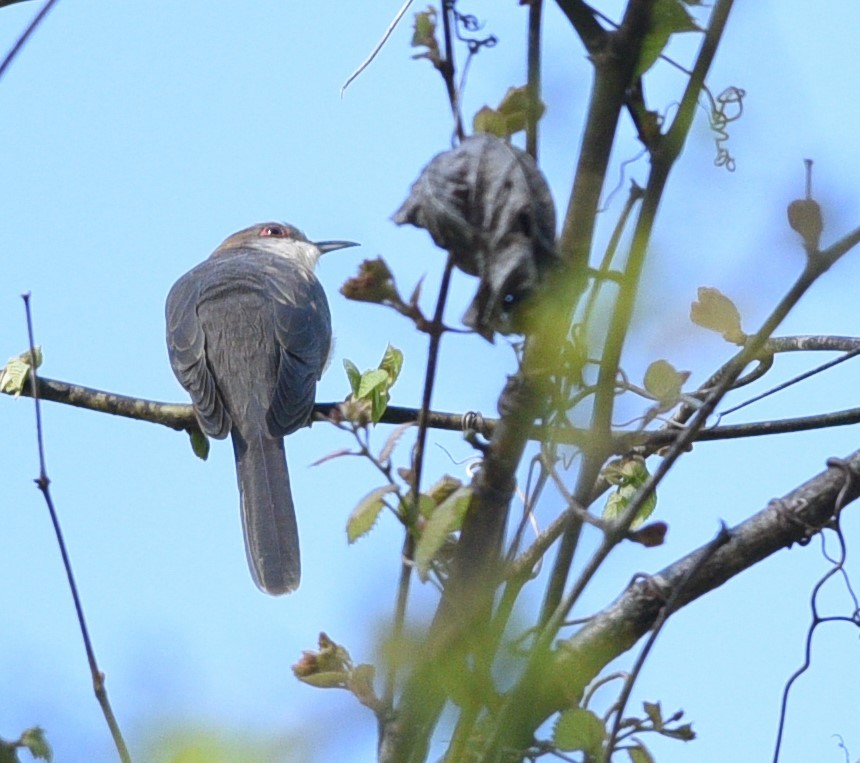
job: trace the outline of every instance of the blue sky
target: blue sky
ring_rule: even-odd
[[[192,0],[162,5],[59,2],[0,83],[0,361],[27,346],[20,292],[31,291],[37,340],[45,352],[44,376],[155,400],[186,400],[170,370],[163,341],[163,301],[172,283],[233,231],[265,219],[285,219],[318,239],[351,239],[363,246],[324,257],[319,274],[330,296],[337,346],[317,399],[341,400],[348,390],[341,360],[373,367],[389,342],[405,350],[406,364],[393,403],[418,404],[427,342],[382,308],[346,302],[337,289],[364,257],[385,256],[406,293],[423,274],[428,311],[443,258],[423,232],[389,222],[424,163],[449,145],[451,127],[442,84],[427,62],[411,60],[409,19],[342,99],[339,87],[384,31],[398,3],[205,3]],[[230,446],[215,442],[206,464],[193,457],[185,436],[163,428],[49,404],[44,409],[48,470],[108,691],[137,760],[169,760],[171,747],[162,736],[191,729],[237,746],[229,759],[293,761],[371,760],[376,725],[349,695],[298,685],[289,669],[322,629],[349,648],[357,661],[372,661],[393,605],[401,537],[389,517],[358,544],[347,546],[344,521],[359,497],[380,484],[370,467],[348,458],[310,467],[321,456],[350,444],[341,433],[319,424],[286,442],[303,546],[303,587],[289,598],[271,599],[257,592],[245,566]],[[713,140],[702,112],[666,194],[625,366],[634,379],[654,358],[666,358],[701,381],[731,351],[721,340],[692,326],[686,316],[698,285],[716,286],[734,298],[752,330],[801,268],[803,252],[785,220],[785,206],[803,190],[803,157],[815,158],[815,192],[825,211],[825,244],[858,225],[856,136],[860,115],[853,89],[860,75],[855,49],[860,10],[847,0],[822,7],[772,1],[737,4],[709,81],[715,94],[732,84],[747,91],[743,118],[729,127],[736,173],[713,167]],[[633,702],[660,699],[667,710],[683,707],[700,736],[694,744],[655,743],[661,762],[769,759],[782,686],[802,658],[810,589],[827,567],[814,545],[778,554],[672,618],[641,678]],[[0,398],[0,429],[5,434],[0,570],[0,736],[10,738],[36,723],[45,728],[59,760],[111,761],[116,758],[92,692],[71,602],[43,503],[31,480],[38,473],[31,402]],[[658,513],[671,527],[664,547],[620,549],[587,592],[579,616],[608,604],[636,571],[655,571],[713,536],[720,518],[734,524],[822,469],[826,458],[856,449],[857,428],[697,446],[660,490]],[[816,635],[813,667],[793,692],[783,761],[844,760],[831,734],[841,734],[856,759],[860,672],[855,631],[833,625]],[[565,19],[548,3],[542,163],[561,213],[566,205],[589,87],[589,66]],[[504,374],[514,367],[508,343],[454,336],[445,340],[434,408],[492,414]],[[501,44],[473,60],[463,108],[466,118],[524,80],[523,7],[476,0],[462,8],[484,19]],[[856,298],[860,259],[855,252],[817,283],[779,333],[857,334]],[[734,422],[856,406],[856,373],[851,365],[736,414]],[[463,477],[471,451],[455,434],[439,434],[430,447],[427,480],[446,472]],[[646,85],[651,104],[671,111],[684,82],[670,67],[658,67]],[[0,50],[7,50],[38,8],[31,2],[0,9]],[[474,281],[457,276],[448,317],[456,322],[471,298]],[[639,149],[627,124],[613,160],[613,177]],[[813,363],[793,357],[776,364],[781,379]],[[623,200],[617,196],[599,222],[603,241]],[[689,34],[671,47],[680,60],[692,53],[697,38]],[[435,592],[417,587],[415,612],[429,611]],[[642,159],[625,171],[643,183],[647,167]],[[836,592],[830,606],[847,615],[850,603]],[[848,510],[845,534],[857,536],[858,522]],[[543,525],[559,506],[546,505]]]

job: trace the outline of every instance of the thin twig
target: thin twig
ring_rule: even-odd
[[[8,67],[21,50],[28,39],[39,25],[57,0],[48,0],[31,22],[27,28],[8,53],[2,63],[0,63],[0,79]]]
[[[20,392],[22,396],[33,397],[35,382],[40,400],[58,403],[160,425],[176,430],[195,431],[198,426],[191,404],[160,402],[126,396],[43,377],[28,381]],[[696,434],[695,442],[705,442],[789,433],[860,424],[860,408],[851,408],[821,414],[710,427]],[[676,426],[662,430],[639,432],[614,431],[610,450],[614,454],[623,454],[634,448],[661,448],[675,441],[682,427]],[[458,413],[428,410],[426,418],[428,428],[462,432],[466,418],[475,419],[472,412]],[[419,409],[403,406],[388,406],[379,423],[396,425],[418,421]],[[582,446],[588,443],[589,429],[566,427],[553,433],[554,443]],[[335,402],[315,403],[314,412],[319,420],[327,420],[341,403]],[[484,437],[491,437],[498,423],[497,419],[480,416],[480,427],[476,432]],[[528,439],[542,442],[547,436],[546,426],[532,428]]]
[[[456,68],[454,60],[453,36],[451,26],[451,18],[455,12],[455,0],[442,0],[442,9],[443,31],[445,50],[445,57],[438,67],[445,83],[451,109],[455,124],[455,134],[458,141],[463,141],[465,136],[460,113],[459,98],[455,82],[456,74]]]
[[[444,331],[443,319],[454,263],[453,255],[449,253],[443,273],[432,324],[421,407],[418,412],[418,431],[413,454],[412,477],[412,495],[414,503],[413,516],[417,517],[419,509],[421,481],[428,428],[428,417],[436,375],[441,338]],[[393,627],[393,642],[397,644],[404,628],[415,546],[415,535],[408,526],[402,549],[402,560]],[[387,673],[384,699],[385,706],[390,706],[393,701],[396,672],[393,662]]]
[[[845,565],[847,554],[847,547],[840,523],[840,517],[856,478],[850,464],[843,459],[832,458],[827,460],[827,465],[841,470],[845,481],[836,498],[833,511],[833,518],[829,525],[837,535],[840,553],[838,558],[831,558],[825,548],[825,537],[822,531],[821,538],[823,555],[834,565],[816,582],[810,597],[811,619],[806,638],[804,660],[801,666],[796,669],[785,684],[781,701],[777,734],[774,750],[773,763],[778,763],[785,725],[789,695],[796,680],[807,671],[811,664],[813,635],[819,625],[829,622],[847,622],[856,626],[860,625],[860,611],[857,599],[845,574]],[[854,609],[851,617],[840,616],[823,617],[819,614],[818,607],[819,594],[829,579],[840,573],[845,577],[849,593],[853,601]]]
[[[712,541],[706,546],[703,554],[696,559],[696,563],[690,566],[686,574],[673,589],[655,621],[649,635],[625,681],[616,704],[615,717],[610,735],[605,747],[607,758],[611,758],[621,726],[625,709],[636,680],[641,672],[643,666],[655,643],[658,636],[671,614],[675,611],[681,595],[689,583],[700,571],[718,549],[730,540],[731,536],[725,524],[721,523],[720,530]]]
[[[368,56],[347,79],[340,90],[341,99],[344,95],[345,91],[349,86],[372,62],[385,44],[404,15],[414,0],[406,0],[386,29],[382,37]]]
[[[648,3],[629,3],[621,27],[612,33],[604,32],[591,15],[590,32],[604,51],[588,48],[595,68],[594,83],[574,183],[559,242],[559,249],[566,262],[574,293],[579,294],[585,285],[601,194],[603,189],[621,112],[650,23],[651,7]],[[664,165],[654,165],[640,211],[624,281],[620,288],[601,360],[600,380],[596,392],[592,417],[592,437],[578,476],[574,495],[578,502],[586,505],[600,470],[609,441],[615,381],[621,350],[632,313],[635,288],[638,283],[651,228],[669,168]],[[561,600],[582,527],[574,523],[562,538],[547,586],[541,613],[541,621],[545,623]],[[574,2],[568,4],[579,24],[589,17],[587,6]]]
[[[798,375],[764,392],[726,410],[720,412],[721,417],[726,416],[776,393],[840,364],[860,354],[860,346],[850,352]]]
[[[541,96],[541,24],[543,0],[533,0],[529,6],[528,27],[527,77],[528,103],[526,117],[526,150],[536,162],[538,158],[538,115]]]
[[[40,471],[36,483],[43,495],[47,506],[61,555],[85,648],[95,694],[109,728],[118,752],[123,763],[131,763],[131,758],[107,696],[105,685],[104,674],[99,670],[70,561],[57,513],[50,492],[50,481],[47,475],[40,402],[38,394],[38,383],[34,383],[34,405],[36,417],[36,432]],[[35,345],[30,306],[30,294],[26,293],[22,295],[25,307],[31,362],[30,373],[34,380],[38,379],[35,358]]]

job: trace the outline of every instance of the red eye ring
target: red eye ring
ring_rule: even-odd
[[[279,225],[270,225],[265,227],[260,231],[260,236],[281,237],[287,237],[289,234],[288,230]]]

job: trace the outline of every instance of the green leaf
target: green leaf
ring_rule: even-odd
[[[507,131],[507,120],[504,115],[493,109],[488,106],[484,106],[473,116],[473,132],[478,133],[485,133],[504,138],[509,134]]]
[[[208,458],[210,447],[209,438],[201,431],[196,429],[188,433],[193,453],[202,460],[206,461]]]
[[[734,344],[741,345],[745,343],[747,336],[742,330],[740,313],[734,303],[717,289],[708,287],[700,287],[697,293],[698,299],[691,304],[690,317],[692,322],[704,328],[720,333],[725,340]]]
[[[504,139],[526,128],[531,104],[527,86],[510,87],[496,110],[486,105],[478,111],[473,119],[473,131],[493,134]],[[536,105],[536,119],[540,119],[545,111],[545,105],[539,101]]]
[[[407,527],[411,529],[415,527],[417,517],[429,518],[436,509],[438,504],[434,502],[431,496],[425,493],[421,493],[418,500],[417,513],[415,504],[414,495],[410,490],[402,500],[400,504],[400,515]]]
[[[27,749],[34,758],[46,760],[50,762],[52,759],[52,750],[45,737],[43,729],[37,726],[26,730],[21,736],[21,745]]]
[[[452,493],[432,511],[425,525],[416,545],[414,561],[420,579],[425,581],[432,562],[447,539],[452,533],[460,528],[472,494],[471,487],[462,487]]]
[[[347,359],[344,359],[343,363],[353,395],[357,396],[361,379],[361,373],[355,364],[351,361]]]
[[[372,491],[362,499],[352,512],[347,522],[347,534],[349,543],[353,543],[371,530],[385,504],[383,499],[385,495],[397,491],[397,486],[389,484],[376,489]]]
[[[626,511],[631,502],[648,479],[649,473],[643,459],[639,457],[632,457],[611,462],[604,470],[604,477],[612,484],[617,486],[616,491],[608,496],[603,512],[603,518],[609,521],[615,521]],[[645,501],[630,526],[631,530],[637,528],[654,512],[657,502],[656,492],[652,492],[650,496]]]
[[[402,369],[404,359],[403,352],[397,348],[389,344],[379,365],[379,368],[388,372],[389,376],[388,387],[390,388],[395,383],[399,376]]]
[[[426,12],[415,13],[413,36],[411,43],[412,47],[423,47],[427,50],[412,57],[414,58],[428,58],[436,67],[441,64],[442,58],[436,36],[436,10],[430,6]]]
[[[663,728],[663,723],[662,712],[660,703],[654,703],[643,701],[643,707],[655,730],[659,730]]]
[[[352,692],[359,701],[368,706],[374,706],[378,701],[374,689],[375,669],[373,665],[367,664],[359,664],[352,670],[350,674],[347,688]]]
[[[678,739],[682,741],[691,741],[695,739],[696,735],[692,728],[692,724],[687,723],[672,729],[668,729],[664,728],[660,733],[664,736],[671,738]]]
[[[798,199],[791,202],[787,210],[790,226],[803,237],[806,248],[811,251],[817,251],[823,229],[823,220],[820,206],[815,200],[808,198],[806,199]]]
[[[313,673],[305,676],[296,676],[300,681],[316,688],[345,688],[349,678],[349,674],[345,672],[333,671]]]
[[[637,742],[635,747],[628,748],[627,751],[631,761],[631,763],[655,763],[654,759],[646,748],[639,742]]]
[[[690,372],[681,372],[675,369],[667,360],[657,360],[650,364],[644,376],[644,387],[659,402],[662,409],[667,410],[679,402],[683,385],[690,376]]]
[[[369,401],[371,408],[371,419],[375,424],[380,421],[387,407],[389,400],[389,391],[397,379],[401,371],[404,359],[402,351],[389,344],[378,367],[360,374],[357,367],[349,361],[343,362],[353,390],[352,394],[355,399]]]
[[[0,391],[19,397],[24,388],[32,367],[30,350],[28,349],[17,356],[10,358],[0,372]],[[41,347],[36,345],[33,349],[36,369],[41,366],[43,358]]]
[[[348,650],[330,639],[325,633],[320,633],[318,651],[304,650],[301,659],[292,668],[294,674],[300,681],[319,688],[346,688],[352,671],[352,663]]]
[[[348,279],[340,288],[340,293],[348,299],[356,301],[380,304],[397,303],[400,299],[393,276],[388,266],[381,257],[374,260],[365,260],[359,266],[359,271],[357,275]]]
[[[436,12],[434,8],[428,8],[428,11],[415,13],[412,46],[424,45],[429,45],[428,40],[435,37],[436,25]]]
[[[599,757],[606,734],[602,721],[591,711],[581,708],[573,708],[562,712],[555,724],[553,732],[553,742],[557,748],[567,751],[583,751],[588,756]]]
[[[439,506],[458,490],[463,487],[462,481],[445,473],[439,480],[438,480],[426,491],[428,496],[432,501],[434,506]]]
[[[389,398],[386,384],[386,387],[378,387],[373,390],[371,396],[371,418],[374,424],[378,423],[381,419],[387,407]]]
[[[370,399],[373,391],[387,384],[388,380],[388,372],[382,369],[375,369],[362,373],[359,385],[356,395],[359,399]]]
[[[647,72],[660,56],[667,44],[672,34],[702,30],[695,22],[680,0],[656,0],[652,13],[652,20],[651,27],[645,38],[634,76],[638,77]]]

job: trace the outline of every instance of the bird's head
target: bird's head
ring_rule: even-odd
[[[313,270],[320,256],[324,253],[347,247],[357,246],[355,242],[343,241],[327,241],[311,242],[302,231],[289,224],[274,222],[266,222],[254,225],[233,234],[223,241],[213,254],[240,248],[251,248],[286,257],[303,265],[309,269]]]

